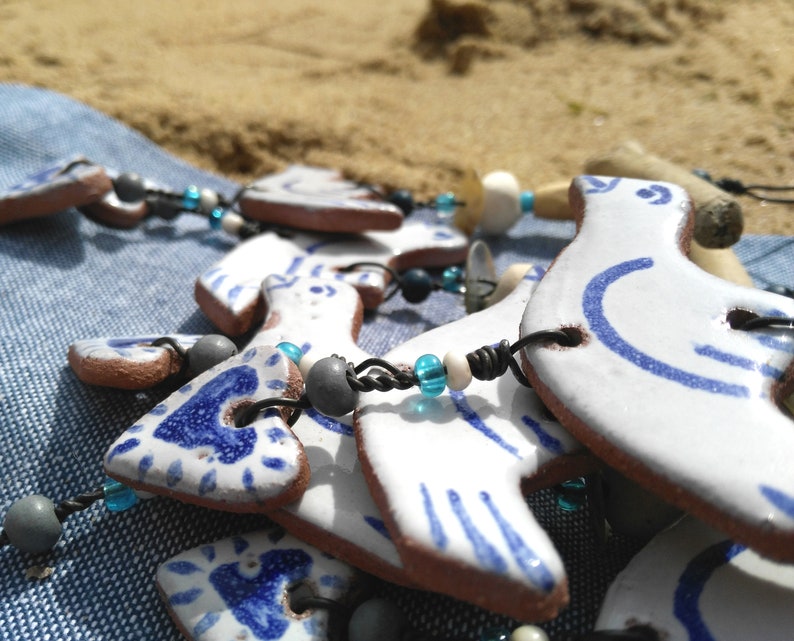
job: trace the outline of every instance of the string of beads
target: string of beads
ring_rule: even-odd
[[[342,417],[357,407],[361,392],[403,390],[418,387],[423,396],[432,398],[441,394],[445,388],[455,391],[466,389],[473,379],[490,381],[503,375],[509,369],[520,384],[530,386],[514,356],[522,348],[534,343],[551,342],[567,347],[578,345],[575,333],[562,330],[548,330],[532,333],[511,344],[506,339],[493,346],[484,346],[472,352],[449,351],[442,360],[433,354],[422,355],[416,360],[412,369],[405,370],[380,358],[370,358],[355,366],[336,354],[315,361],[293,343],[281,342],[276,347],[298,366],[304,378],[305,392],[299,399],[269,398],[251,404],[236,414],[235,425],[240,427],[250,424],[262,410],[272,407],[291,407],[295,410],[287,423],[293,425],[303,409],[313,408],[325,416]]]
[[[24,553],[37,554],[45,552],[53,548],[62,534],[62,523],[68,516],[86,509],[98,501],[104,499],[107,508],[113,512],[120,512],[130,508],[136,504],[138,497],[132,489],[112,479],[107,479],[102,486],[63,501],[56,506],[49,498],[39,494],[29,495],[18,500],[11,505],[3,521],[3,529],[0,533],[0,547],[11,545]]]

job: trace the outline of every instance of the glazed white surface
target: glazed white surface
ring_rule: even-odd
[[[271,232],[266,232],[243,242],[199,277],[196,286],[206,294],[212,305],[224,310],[236,320],[259,301],[262,280],[274,273],[284,277],[309,276],[342,281],[361,289],[377,289],[381,300],[387,283],[382,269],[367,267],[346,273],[338,272],[339,268],[358,262],[366,261],[393,266],[400,261],[400,268],[414,266],[403,264],[402,257],[409,257],[413,254],[420,255],[414,265],[430,265],[446,264],[445,259],[451,254],[453,263],[465,253],[469,242],[462,233],[447,226],[408,221],[397,230],[386,232],[371,232],[357,236],[334,236],[304,233],[295,233],[288,239]],[[212,318],[211,310],[205,309]]]
[[[11,186],[0,192],[0,200],[10,200],[29,195],[37,195],[56,192],[64,187],[81,181],[86,178],[105,173],[104,169],[87,161],[83,156],[73,156],[75,157],[58,161],[27,177],[21,182]],[[63,171],[68,167],[68,171]]]
[[[580,446],[560,425],[544,417],[542,405],[533,391],[520,385],[509,372],[494,381],[474,381],[464,392],[445,392],[437,398],[424,398],[417,389],[369,393],[362,399],[357,416],[357,437],[376,478],[370,478],[385,498],[393,536],[410,575],[409,556],[416,549],[445,563],[445,578],[460,577],[459,586],[470,589],[473,572],[491,574],[509,582],[516,588],[541,597],[559,586],[565,575],[562,563],[551,541],[532,515],[520,491],[520,479],[533,476],[542,466],[563,455],[580,450]],[[450,349],[468,351],[506,339],[513,343],[518,337],[518,320],[536,284],[537,272],[530,270],[515,290],[497,305],[410,340],[383,357],[392,362],[411,366],[425,352],[441,357]],[[499,611],[500,596],[482,594],[489,608]],[[434,577],[421,576],[424,588],[440,589]],[[456,597],[466,598],[455,590],[443,590]],[[413,567],[413,572],[422,576],[422,568]]]
[[[319,228],[310,225],[316,224],[324,225],[323,221],[311,222],[313,217],[334,217],[348,228],[344,231],[365,231],[369,229],[390,229],[399,227],[403,218],[403,212],[393,204],[375,197],[372,190],[343,178],[339,172],[329,169],[297,165],[292,165],[282,172],[266,176],[251,183],[239,199],[242,213],[258,220],[268,221],[272,219],[270,213],[273,208],[279,208],[279,218],[292,209],[299,215],[310,215],[308,228]]]
[[[237,404],[286,394],[288,378],[288,360],[276,348],[260,347],[248,349],[200,375],[172,394],[121,435],[105,454],[105,469],[109,475],[136,488],[222,509],[237,511],[262,511],[264,502],[271,508],[276,507],[282,494],[289,491],[308,471],[302,445],[274,410],[263,413],[247,427],[234,427],[232,412]]]
[[[386,534],[381,515],[371,496],[358,459],[352,424],[352,414],[338,419],[325,417],[313,411],[304,411],[292,429],[305,448],[312,474],[308,487],[300,499],[281,508],[291,517],[346,541],[351,548],[358,548],[355,561],[357,566],[373,574],[382,575],[384,563],[391,577],[401,572],[401,563],[395,547]],[[263,284],[263,293],[268,302],[268,315],[264,329],[255,336],[249,345],[276,345],[283,341],[291,342],[302,348],[307,358],[316,360],[336,353],[351,362],[358,363],[371,356],[355,345],[352,334],[359,317],[360,299],[355,289],[344,283],[308,277],[288,279],[270,275]],[[333,540],[312,540],[313,544],[337,555]]]
[[[325,641],[328,637],[328,611],[316,608],[298,616],[289,609],[287,589],[300,583],[310,586],[316,596],[344,603],[356,585],[358,576],[353,568],[288,535],[272,530],[233,537],[195,548],[171,558],[158,568],[156,579],[170,611],[180,628],[191,641],[227,641],[234,639],[269,641]]]
[[[583,433],[574,421],[570,427],[598,453],[604,440],[630,458],[613,461],[624,474],[643,482],[631,459],[695,497],[695,503],[676,494],[665,497],[724,527],[752,529],[754,542],[794,560],[794,423],[774,404],[773,388],[790,364],[794,350],[791,330],[770,329],[748,332],[731,329],[727,319],[730,310],[749,310],[759,315],[794,316],[794,300],[729,283],[708,274],[687,260],[678,245],[690,212],[688,195],[673,184],[584,176],[574,181],[585,202],[584,218],[578,235],[556,260],[529,302],[521,324],[521,334],[562,327],[581,328],[586,342],[571,348],[529,346],[524,352],[532,367],[553,396],[585,426]],[[787,548],[765,540],[781,533],[789,536]],[[717,509],[717,516],[697,503],[701,502]]]
[[[708,639],[712,641],[745,641],[749,639],[762,639],[766,641],[791,641],[794,628],[794,566],[774,563],[764,559],[692,517],[685,517],[682,521],[656,536],[615,579],[607,593],[595,629],[622,629],[630,623],[650,625],[657,630],[666,641],[690,641],[694,639]]]

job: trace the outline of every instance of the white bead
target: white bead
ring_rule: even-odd
[[[465,389],[472,382],[472,373],[465,354],[455,351],[451,351],[446,353],[442,361],[447,373],[447,386],[450,390],[457,391]]]
[[[509,641],[549,641],[548,635],[539,627],[532,625],[522,625],[514,630],[511,634]]]
[[[200,190],[199,210],[208,214],[214,210],[219,205],[219,197],[216,191],[206,188]]]
[[[221,216],[221,226],[224,231],[232,235],[237,235],[242,227],[245,221],[243,217],[235,212],[227,211]]]
[[[303,355],[300,360],[298,366],[301,375],[304,380],[307,378],[309,372],[312,367],[319,359],[316,355],[309,353]]]
[[[480,228],[484,233],[494,235],[506,232],[522,215],[520,200],[520,188],[516,177],[509,172],[501,171],[488,173],[482,180],[484,192],[482,216],[480,220]]]

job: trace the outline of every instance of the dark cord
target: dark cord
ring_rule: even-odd
[[[62,501],[55,509],[55,514],[61,523],[69,516],[75,513],[86,509],[96,502],[103,499],[105,495],[103,486],[84,493],[73,498]]]

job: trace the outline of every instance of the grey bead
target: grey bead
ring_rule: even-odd
[[[407,620],[399,608],[389,600],[375,598],[364,602],[356,608],[348,624],[348,635],[349,641],[399,641],[403,638],[407,625]]]
[[[237,347],[231,340],[224,336],[220,335],[211,334],[201,337],[188,351],[188,358],[189,368],[192,375],[196,376],[206,371],[212,367],[224,361],[238,353]]]
[[[62,526],[55,512],[55,506],[51,500],[41,495],[31,495],[18,500],[9,509],[4,520],[3,528],[11,545],[15,547],[22,552],[34,554],[51,550],[56,544],[62,533]]]
[[[306,394],[313,407],[319,412],[329,417],[341,417],[353,411],[358,404],[359,392],[351,388],[346,377],[349,366],[343,359],[336,357],[327,357],[319,360],[312,366],[305,380],[305,388]]]
[[[119,199],[124,202],[137,202],[142,201],[146,198],[147,192],[143,180],[138,174],[132,173],[121,173],[113,182],[114,190]]]

